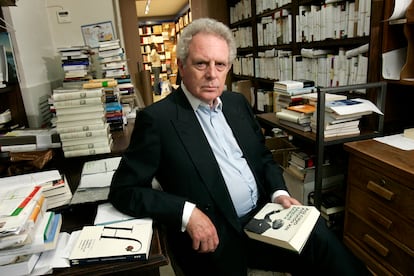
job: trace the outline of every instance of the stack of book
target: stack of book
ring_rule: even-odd
[[[335,230],[341,230],[343,225],[344,214],[345,208],[345,202],[344,198],[343,193],[334,189],[330,189],[322,192],[320,211],[321,215],[325,220],[328,227]],[[314,204],[314,192],[312,192],[308,195],[309,199],[309,204]]]
[[[106,121],[110,127],[110,131],[112,131],[123,130],[124,120],[123,112],[121,103],[119,102],[120,100],[119,95],[119,91],[117,87],[114,87],[110,88],[105,88],[104,90],[105,104],[105,115]]]
[[[312,80],[298,79],[300,80],[288,80],[278,81],[274,82],[274,91],[286,94],[291,96],[298,95],[306,94],[310,93],[315,92],[315,82]]]
[[[0,192],[0,249],[0,258],[1,262],[0,271],[0,275],[27,275],[31,273],[41,253],[46,251],[53,250],[56,246],[62,222],[61,215],[52,211],[47,211],[47,199],[44,194],[42,185],[36,186],[30,182],[20,182],[16,185],[12,186],[8,185],[1,185]]]
[[[78,85],[94,77],[92,67],[91,52],[89,46],[72,46],[70,47],[66,47],[58,48],[61,58],[62,66],[64,73],[64,80],[63,82],[65,87],[80,86]]]
[[[311,131],[310,122],[311,124],[311,118],[315,111],[315,107],[311,105],[307,104],[302,104],[298,105],[294,105],[283,108],[278,112],[276,112],[276,116],[281,124],[306,132]]]
[[[122,112],[124,116],[126,119],[131,118],[135,118],[136,112],[136,110],[138,106],[137,98],[135,94],[135,89],[133,85],[130,81],[125,81],[127,82],[122,82],[118,84],[117,88],[119,92],[119,101],[122,106]]]
[[[51,170],[49,171],[45,171],[6,177],[0,178],[0,191],[5,187],[32,186],[38,186],[42,188],[42,193],[46,200],[45,204],[46,210],[53,210],[56,208],[69,204],[72,197],[72,193],[65,177],[60,174],[58,170]]]
[[[98,53],[103,73],[103,78],[113,78],[118,79],[129,78],[129,75],[127,67],[127,62],[124,57],[124,53],[123,49],[120,45],[119,39],[115,39],[115,40],[99,42]]]
[[[62,147],[65,157],[69,157],[109,153],[112,139],[109,130],[109,126],[105,121],[105,112],[102,100],[103,92],[101,87],[88,89],[54,89],[52,96],[53,104],[56,114],[56,128],[60,136]]]
[[[291,195],[297,199],[303,204],[308,204],[308,194],[313,191],[315,181],[315,155],[300,151],[292,151],[287,166],[284,170],[283,174],[288,188]],[[323,179],[322,182],[322,186],[324,189],[341,186],[344,180],[343,167],[338,165],[330,164],[329,160],[325,160],[322,170]]]
[[[344,99],[340,100],[330,101],[326,102],[325,112],[325,116],[324,137],[333,137],[349,135],[356,135],[360,134],[359,122],[362,116],[371,114],[374,110],[374,105],[370,102],[366,100],[360,99]],[[313,131],[316,132],[317,126],[315,119],[312,120]]]

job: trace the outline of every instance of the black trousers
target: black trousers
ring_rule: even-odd
[[[329,275],[342,276],[350,275],[354,276],[363,275],[370,275],[365,265],[350,252],[330,229],[327,228],[323,218],[319,218],[318,222],[302,252],[299,254],[270,245],[252,240],[247,240],[247,256],[248,267],[281,272],[288,272],[294,275]]]
[[[169,240],[176,262],[185,275],[192,275],[197,276],[204,275],[243,276],[247,274],[247,267],[262,270],[282,272],[288,272],[294,275],[322,275],[349,276],[370,275],[364,264],[351,253],[334,234],[332,231],[327,228],[323,218],[320,218],[306,245],[301,254],[300,254],[258,241],[248,238],[245,234],[242,238],[228,239],[220,242],[219,248],[213,253],[205,254],[187,250],[183,253],[183,248],[191,245],[191,239],[181,240],[177,239]],[[232,235],[229,231],[226,235]],[[229,254],[233,257],[228,258]]]

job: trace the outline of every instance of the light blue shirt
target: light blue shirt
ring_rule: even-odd
[[[229,127],[222,111],[222,102],[218,97],[213,107],[212,107],[196,98],[187,91],[183,85],[183,89],[187,96],[203,129],[205,135],[215,156],[228,189],[237,213],[239,217],[243,216],[256,207],[258,196],[257,186],[252,172],[246,161],[230,127]]]
[[[219,97],[215,105],[211,110],[208,105],[192,95],[182,82],[181,87],[190,103],[201,125],[216,158],[225,181],[238,216],[240,217],[248,213],[251,209],[255,207],[258,199],[257,185],[251,171],[246,162],[230,127],[229,127],[222,111],[222,103]],[[187,201],[184,206],[182,218],[182,225],[181,230],[185,231],[188,222],[192,212],[196,205]],[[280,195],[290,195],[284,190],[277,190],[271,196],[272,203]]]

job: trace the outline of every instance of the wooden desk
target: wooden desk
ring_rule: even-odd
[[[59,269],[54,269],[54,275],[137,275],[159,275],[159,267],[169,263],[165,240],[159,228],[155,224],[153,237],[148,261],[119,262],[85,265]],[[81,172],[83,165],[86,161],[95,160],[112,156],[118,156],[128,147],[134,124],[133,120],[128,123],[124,131],[112,132],[114,142],[111,154],[68,158],[59,158],[58,169],[67,176],[68,181],[73,193],[79,184]],[[96,214],[97,206],[99,202],[67,206],[69,207],[60,210],[63,216],[62,232],[70,232],[81,229],[85,225],[92,225]]]

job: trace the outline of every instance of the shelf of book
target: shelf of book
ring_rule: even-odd
[[[365,124],[365,128],[361,128],[360,134],[356,135],[348,135],[326,138],[324,136],[325,108],[316,108],[316,114],[317,128],[316,132],[306,132],[281,124],[276,117],[276,113],[267,113],[257,114],[256,116],[260,124],[266,128],[278,128],[286,130],[290,134],[311,144],[315,144],[316,151],[315,180],[314,190],[315,192],[315,207],[320,208],[321,204],[322,182],[322,170],[325,147],[355,141],[369,139],[383,135],[383,129],[384,119],[382,115],[368,115]],[[354,85],[325,88],[317,88],[318,97],[317,98],[317,107],[321,106],[325,107],[325,94],[328,93],[334,94],[347,92],[351,94],[356,91],[365,91],[364,95],[369,98],[375,97],[375,104],[380,111],[384,113],[385,107],[385,102],[387,87],[386,82],[377,82],[375,83],[369,83]]]

